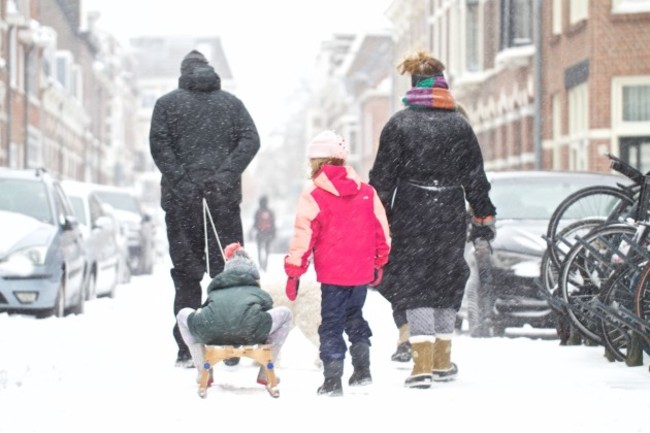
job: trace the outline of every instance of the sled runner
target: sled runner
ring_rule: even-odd
[[[265,370],[267,381],[266,388],[270,395],[275,398],[279,398],[278,381],[275,372],[272,358],[271,345],[267,344],[263,345],[231,346],[206,345],[204,355],[206,360],[200,375],[198,395],[202,398],[207,398],[207,389],[210,376],[210,371],[215,364],[226,359],[234,357],[247,357],[252,359],[261,365]]]

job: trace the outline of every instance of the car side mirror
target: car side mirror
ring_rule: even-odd
[[[62,223],[63,230],[72,230],[76,229],[79,225],[78,219],[75,216],[71,215],[65,215],[63,221],[63,225]]]
[[[142,221],[146,223],[151,222],[152,220],[152,216],[150,214],[146,213],[145,213],[142,218]]]

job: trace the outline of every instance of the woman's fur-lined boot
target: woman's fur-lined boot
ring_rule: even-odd
[[[405,386],[411,388],[416,388],[425,389],[430,388],[432,381],[433,359],[433,342],[429,340],[416,339],[415,341],[411,338],[412,356],[414,364],[411,374],[405,381]]]
[[[455,379],[458,373],[458,370],[456,364],[451,362],[451,340],[437,339],[433,344],[433,360],[432,377],[433,381],[450,381]]]

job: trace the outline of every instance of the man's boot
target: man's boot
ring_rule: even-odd
[[[342,396],[343,394],[342,390],[341,377],[343,373],[344,361],[342,360],[328,360],[323,362],[325,381],[317,390],[317,395],[338,396]]]
[[[402,362],[409,362],[411,359],[411,345],[409,341],[409,328],[408,324],[403,324],[399,329],[399,334],[397,348],[395,352],[391,356],[391,361]]]
[[[433,340],[424,340],[420,337],[415,339],[411,339],[412,353],[412,357],[414,364],[411,374],[405,381],[405,386],[411,388],[416,388],[425,389],[430,388],[432,381],[433,359]]]
[[[454,380],[458,373],[458,369],[455,363],[451,363],[451,340],[436,339],[433,345],[433,362],[432,377],[434,381],[439,381],[441,382]]]
[[[350,348],[350,353],[352,360],[352,365],[354,369],[353,373],[349,379],[349,386],[360,386],[372,384],[372,378],[370,372],[370,364],[369,343],[355,343]]]

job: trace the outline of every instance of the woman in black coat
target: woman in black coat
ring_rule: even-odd
[[[449,380],[455,376],[458,368],[450,361],[451,339],[453,334],[456,314],[460,307],[469,271],[464,255],[467,232],[466,199],[474,214],[473,221],[483,237],[493,237],[493,231],[488,227],[493,225],[496,211],[489,197],[490,185],[485,175],[480,147],[471,126],[459,112],[443,75],[444,65],[426,52],[418,52],[406,58],[399,66],[401,72],[411,74],[412,87],[403,99],[406,108],[393,115],[382,130],[377,156],[370,173],[370,184],[375,187],[388,212],[392,239],[392,249],[379,290],[391,303],[394,311],[406,311],[414,362],[413,370],[405,385],[411,387],[428,388],[433,380]]]

